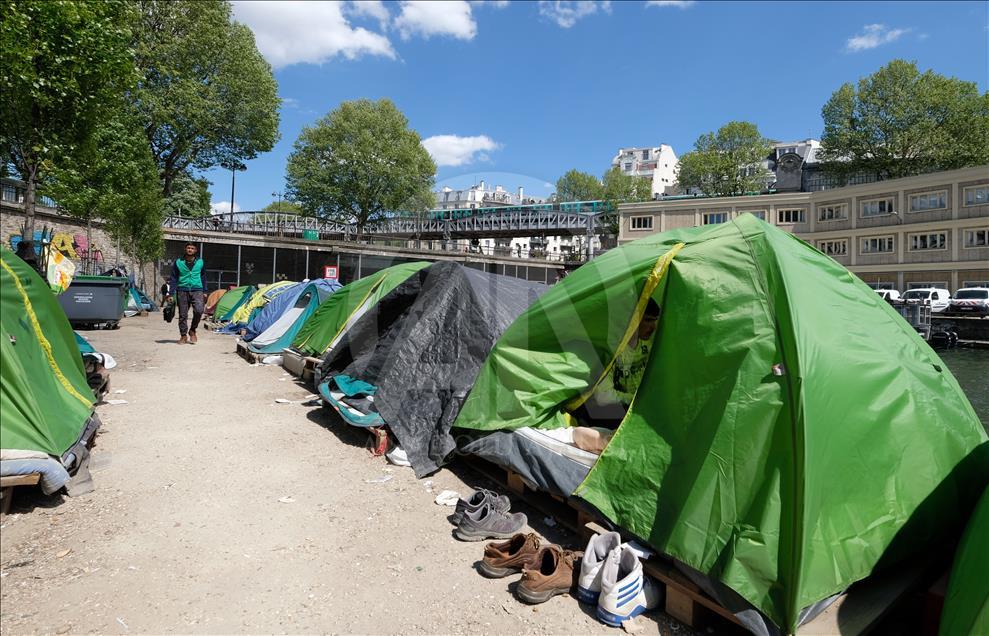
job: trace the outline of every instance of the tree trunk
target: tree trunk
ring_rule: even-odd
[[[26,186],[24,206],[25,221],[22,237],[22,241],[33,241],[35,222],[36,194],[37,170],[37,165],[34,159],[34,154],[33,152],[28,165],[26,177]]]
[[[93,274],[95,269],[94,264],[92,236],[92,213],[87,215],[87,224],[86,228],[87,234],[87,260],[85,270],[87,274]]]

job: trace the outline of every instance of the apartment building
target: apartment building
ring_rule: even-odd
[[[525,196],[524,188],[520,186],[515,192],[509,191],[497,184],[493,189],[487,185],[482,179],[479,183],[458,191],[447,186],[435,192],[436,204],[435,210],[472,209],[491,207],[523,205],[543,202],[544,198],[530,197]]]
[[[611,164],[620,168],[623,173],[630,176],[647,177],[652,180],[652,192],[654,196],[670,193],[675,184],[678,159],[671,146],[664,143],[657,147],[639,147],[621,148],[612,160]]]
[[[989,165],[811,192],[789,192],[724,198],[680,197],[620,205],[619,245],[650,234],[678,228],[728,222],[740,214],[750,213],[800,237],[840,263],[875,288],[907,289],[930,286],[952,289],[980,285],[989,286]]]

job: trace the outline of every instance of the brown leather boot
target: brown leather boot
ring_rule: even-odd
[[[178,343],[180,345],[188,344],[188,338],[186,335],[182,335],[179,340]]]
[[[525,603],[536,604],[545,602],[554,596],[569,593],[575,582],[575,565],[582,553],[564,549],[554,544],[541,548],[530,564],[523,569],[522,578],[516,589],[516,596]]]
[[[481,574],[489,578],[502,578],[521,572],[523,568],[528,567],[540,548],[541,541],[537,534],[531,533],[526,534],[518,533],[505,542],[495,542],[489,543],[485,546],[483,560],[479,563],[478,568]]]
[[[196,344],[198,340],[197,335],[195,330],[190,330],[189,335],[189,343],[192,344]]]

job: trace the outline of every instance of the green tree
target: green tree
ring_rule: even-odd
[[[294,201],[286,200],[282,200],[273,202],[264,207],[261,211],[275,213],[279,212],[293,214],[302,214],[302,209],[301,205]]]
[[[258,52],[252,31],[244,25],[232,22],[229,2],[219,0],[139,0],[141,27],[136,40],[136,58],[142,77],[136,96],[154,158],[159,169],[164,195],[170,196],[174,180],[190,169],[208,169],[226,161],[245,161],[271,149],[278,139],[279,105],[277,86],[270,66]]]
[[[88,141],[75,146],[72,153],[52,161],[46,173],[45,191],[57,201],[62,211],[87,222],[87,241],[92,244],[91,228],[93,219],[103,220],[111,234],[126,246],[142,244],[140,251],[129,250],[133,256],[152,255],[159,250],[150,246],[161,242],[161,197],[156,168],[145,137],[137,119],[125,106],[121,106],[112,118],[100,125]]]
[[[677,183],[684,190],[695,188],[710,196],[731,196],[761,190],[769,173],[761,164],[771,153],[771,143],[760,134],[756,125],[749,122],[731,121],[717,131],[704,134],[695,142],[694,150],[681,156],[678,169]]]
[[[26,185],[25,208],[25,236],[33,235],[37,186],[44,179],[47,167],[58,157],[73,154],[79,147],[89,143],[100,122],[121,103],[120,97],[133,86],[137,76],[130,44],[135,16],[133,4],[124,0],[110,0],[98,2],[28,2],[4,0],[0,4],[0,57],[0,160],[11,163]]]
[[[164,216],[180,216],[197,218],[208,217],[211,211],[211,195],[209,189],[210,182],[204,178],[197,178],[185,171],[179,173],[173,181],[171,187],[171,194],[164,200],[163,211]]]
[[[652,188],[652,180],[648,177],[640,177],[624,174],[618,166],[614,166],[603,175],[603,199],[616,207],[619,203],[648,201],[653,199]]]
[[[343,103],[313,126],[304,128],[296,142],[287,167],[287,193],[308,214],[345,223],[355,223],[359,239],[366,225],[427,196],[433,186],[436,167],[416,132],[409,129],[407,119],[389,99],[374,101],[363,99]]]
[[[839,176],[865,171],[889,178],[989,163],[989,93],[980,94],[976,84],[937,74],[929,70],[921,74],[915,63],[895,59],[871,75],[860,79],[856,86],[848,82],[835,91],[822,110],[824,128],[820,153],[826,171]]]
[[[601,200],[604,195],[604,188],[600,181],[593,175],[579,171],[572,168],[557,180],[555,197],[558,202]]]

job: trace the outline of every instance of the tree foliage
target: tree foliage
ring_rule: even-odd
[[[387,213],[404,210],[425,198],[432,189],[436,167],[416,132],[410,129],[406,118],[389,99],[374,101],[363,99],[343,103],[313,126],[304,128],[296,142],[287,167],[287,194],[300,203],[305,213],[345,223],[356,223],[359,237],[367,223],[384,217]]]
[[[5,0],[0,5],[0,52],[2,56],[0,67],[0,145],[3,162],[11,162],[27,186],[25,206],[27,236],[33,233],[36,189],[53,159],[70,154],[90,142],[101,121],[121,103],[120,97],[133,86],[137,78],[130,43],[135,15],[133,5],[125,0],[109,0],[98,2],[25,2]]]
[[[164,201],[163,214],[167,216],[178,216],[200,218],[209,216],[211,211],[211,195],[209,189],[210,182],[206,178],[195,177],[184,170],[178,174],[172,182],[171,193]]]
[[[695,142],[694,150],[681,156],[678,169],[677,182],[682,189],[697,189],[710,196],[731,196],[762,190],[768,173],[761,165],[771,152],[771,143],[759,133],[757,126],[751,122],[731,121],[717,131],[704,134]]]
[[[603,175],[603,199],[616,208],[619,203],[648,201],[652,199],[652,181],[650,177],[641,177],[624,174],[618,166],[614,166]]]
[[[888,178],[989,163],[989,93],[980,94],[975,83],[942,76],[929,70],[921,74],[915,63],[895,59],[871,75],[859,80],[857,86],[848,82],[835,91],[822,110],[824,125],[820,155],[827,172],[838,175],[867,171]]]
[[[143,117],[146,133],[159,169],[164,195],[170,196],[174,179],[190,169],[208,169],[226,161],[245,161],[271,149],[278,138],[278,106],[277,87],[270,66],[258,52],[253,34],[247,26],[231,21],[230,3],[220,0],[140,0],[140,26],[136,43],[136,59],[142,78],[136,93],[136,101]]]
[[[262,211],[267,212],[277,212],[293,214],[302,214],[302,208],[300,204],[294,201],[286,200],[282,200],[280,201],[274,201],[263,208]]]
[[[594,175],[571,169],[557,180],[555,196],[558,202],[601,200],[604,195],[604,188],[602,184]]]

